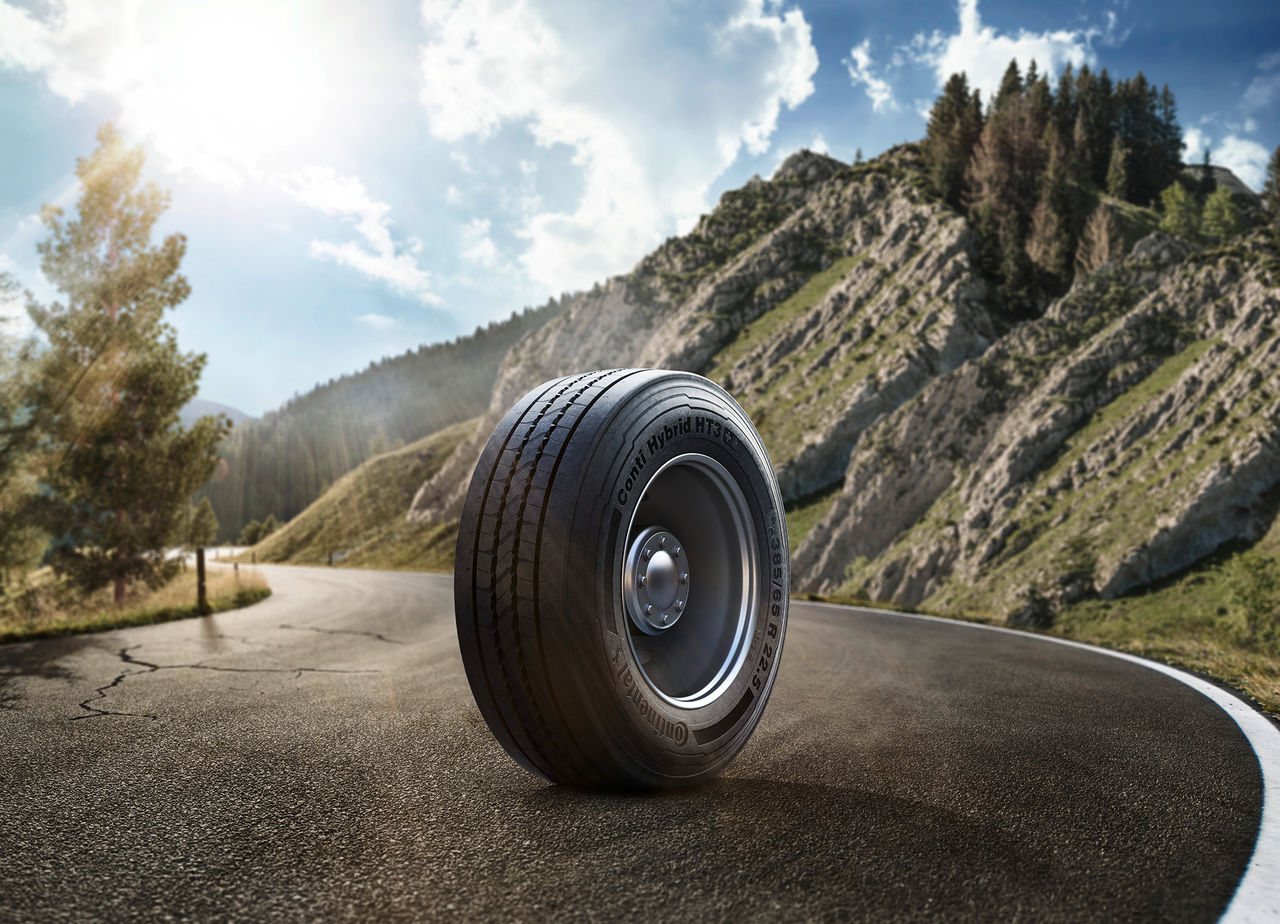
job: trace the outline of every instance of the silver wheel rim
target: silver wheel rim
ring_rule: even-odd
[[[623,554],[622,595],[628,618],[629,643],[640,673],[656,694],[674,706],[693,710],[713,702],[732,684],[745,660],[755,623],[760,566],[751,511],[741,487],[719,462],[701,453],[682,454],[663,465],[647,484],[631,520]]]

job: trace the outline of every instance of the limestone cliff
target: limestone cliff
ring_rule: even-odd
[[[1125,258],[1081,279],[1037,319],[1014,323],[977,267],[978,236],[964,218],[929,193],[915,147],[907,145],[858,167],[805,151],[791,156],[772,178],[727,193],[687,236],[670,239],[631,270],[580,297],[563,315],[512,348],[501,368],[487,413],[471,436],[414,498],[410,519],[436,523],[455,518],[478,451],[502,413],[527,390],[549,378],[586,369],[634,365],[697,371],[723,384],[751,414],[771,453],[786,501],[826,507],[794,554],[793,590],[845,594],[916,607],[1014,613],[1030,593],[1050,602],[1121,594],[1189,566],[1228,541],[1252,538],[1266,527],[1280,502],[1280,259],[1274,234],[1259,230],[1217,249],[1198,251],[1155,232],[1142,239]],[[1137,225],[1154,226],[1157,215],[1129,206]]]

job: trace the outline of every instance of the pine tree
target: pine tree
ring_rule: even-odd
[[[1262,196],[1263,202],[1269,212],[1271,224],[1280,229],[1280,145],[1278,145],[1269,161]]]
[[[1021,98],[1024,85],[1017,63],[1016,59],[1012,59],[1003,76],[992,106],[992,113],[1005,111],[1013,102]]]
[[[238,544],[244,546],[251,546],[256,544],[262,537],[262,523],[257,520],[252,520],[244,526],[238,538]]]
[[[948,80],[942,93],[932,107],[923,147],[924,157],[930,181],[936,192],[955,208],[961,208],[965,197],[965,181],[966,169],[982,128],[980,113],[976,113],[965,74],[954,74]]]
[[[1076,210],[1075,192],[1068,175],[1066,147],[1059,139],[1056,127],[1052,123],[1046,133],[1046,147],[1049,153],[1049,159],[1042,181],[1040,198],[1031,216],[1031,231],[1027,246],[1028,257],[1048,276],[1049,288],[1056,293],[1068,283],[1072,274],[1072,259],[1075,249]]]
[[[1118,136],[1113,143],[1107,177],[1107,193],[1116,199],[1125,200],[1129,198],[1129,153]]]
[[[1076,253],[1075,263],[1076,273],[1082,275],[1093,272],[1105,264],[1118,259],[1123,255],[1123,244],[1119,229],[1109,207],[1104,203],[1099,203],[1084,228]]]
[[[1205,237],[1216,242],[1223,242],[1239,234],[1243,229],[1243,224],[1233,197],[1228,189],[1224,187],[1215,190],[1208,198],[1204,206],[1201,230]]]
[[[855,152],[854,165],[859,165],[863,164],[864,160],[862,149],[858,147]]]
[[[1212,170],[1210,149],[1206,146],[1203,155],[1197,191],[1199,196],[1206,199],[1217,189],[1216,179]]]
[[[34,395],[34,405],[48,411],[40,507],[44,525],[58,539],[53,565],[85,590],[111,583],[117,605],[123,604],[128,582],[141,579],[154,583],[165,574],[163,550],[194,492],[214,468],[213,446],[227,433],[226,418],[205,417],[187,430],[178,421],[178,411],[195,395],[205,356],[181,353],[163,314],[186,299],[190,286],[178,271],[186,239],[177,233],[152,247],[151,232],[169,198],[153,185],[139,186],[143,162],[141,150],[128,150],[110,124],[98,131],[98,149],[75,167],[82,187],[75,220],[64,220],[61,208],[47,206],[42,215],[50,236],[38,246],[44,276],[64,295],[65,303],[31,307],[31,316],[48,341],[43,374]]]
[[[269,514],[266,519],[262,522],[260,532],[259,541],[268,537],[278,529],[279,525],[273,514]]]
[[[205,497],[199,503],[192,514],[186,543],[193,548],[202,548],[213,544],[216,540],[218,529],[218,521],[209,498]]]
[[[1166,188],[1161,195],[1164,215],[1160,223],[1160,229],[1168,234],[1192,242],[1198,241],[1201,219],[1198,203],[1182,184],[1175,182]]]

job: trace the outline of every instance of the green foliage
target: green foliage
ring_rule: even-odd
[[[1174,182],[1161,193],[1163,215],[1160,225],[1161,231],[1193,243],[1199,239],[1201,218],[1199,205],[1194,198],[1181,183]]]
[[[260,532],[259,541],[269,536],[279,528],[279,524],[273,514],[269,514],[262,522]]]
[[[923,147],[923,154],[930,183],[934,191],[956,209],[962,208],[966,196],[965,175],[968,162],[982,129],[981,105],[976,90],[971,95],[965,74],[953,74],[946,84],[943,93],[934,104],[930,114]]]
[[[262,523],[257,520],[250,520],[242,529],[237,540],[237,544],[244,546],[251,546],[256,544],[262,537]]]
[[[165,314],[189,295],[189,285],[178,269],[185,250],[185,237],[173,233],[157,246],[151,244],[151,231],[169,198],[153,185],[139,186],[143,162],[141,150],[129,150],[109,124],[98,131],[99,148],[75,167],[82,186],[75,220],[65,220],[59,207],[46,207],[42,216],[50,236],[38,246],[44,274],[66,301],[30,308],[34,322],[49,342],[29,401],[41,421],[41,485],[36,506],[39,522],[56,538],[53,566],[87,591],[112,582],[119,603],[130,580],[159,581],[164,575],[163,551],[187,509],[188,499],[214,470],[213,448],[229,428],[225,418],[204,417],[188,430],[179,424],[179,410],[195,395],[205,356],[181,353]]]
[[[206,497],[201,499],[191,516],[189,532],[187,538],[187,544],[193,548],[210,547],[216,540],[218,529],[218,521],[209,499]]]
[[[1269,211],[1270,223],[1280,229],[1280,146],[1278,144],[1269,161],[1262,196],[1264,204]]]
[[[1117,137],[1113,143],[1107,178],[1107,193],[1116,199],[1127,199],[1129,188],[1129,151]]]
[[[1251,550],[1240,555],[1232,562],[1227,574],[1232,605],[1243,615],[1250,640],[1270,644],[1280,639],[1280,560],[1255,550]]]
[[[1223,187],[1214,190],[1205,201],[1201,230],[1205,237],[1214,242],[1223,242],[1239,234],[1244,227],[1232,194],[1227,188]]]
[[[344,476],[310,506],[270,536],[263,535],[255,552],[257,561],[340,565],[347,567],[399,568],[444,571],[452,567],[457,523],[425,524],[408,522],[404,516],[418,487],[438,470],[460,442],[475,428],[472,420],[451,427],[394,451],[372,458]]]
[[[370,450],[380,448],[379,434],[391,443],[416,440],[439,429],[480,414],[487,407],[499,365],[511,347],[567,309],[574,297],[567,295],[476,329],[473,334],[445,343],[421,346],[375,363],[363,371],[331,380],[256,420],[239,424],[217,450],[227,463],[226,476],[204,488],[220,521],[220,539],[235,539],[250,520],[262,520],[271,512],[287,521],[303,510],[337,479],[371,457]]]

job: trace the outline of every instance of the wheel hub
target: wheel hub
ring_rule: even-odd
[[[690,578],[687,551],[677,537],[663,527],[653,526],[637,534],[628,550],[624,570],[623,591],[628,612],[634,624],[646,635],[658,635],[673,627],[685,611],[690,589]]]

